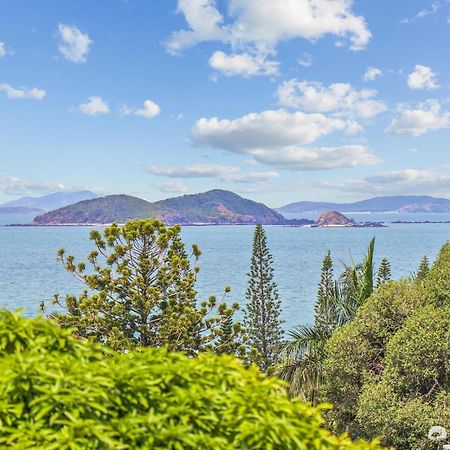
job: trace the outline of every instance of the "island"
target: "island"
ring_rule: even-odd
[[[318,227],[322,228],[329,227],[351,227],[355,228],[366,227],[385,227],[385,225],[379,222],[370,222],[358,223],[341,213],[337,211],[329,211],[322,214],[312,227]]]

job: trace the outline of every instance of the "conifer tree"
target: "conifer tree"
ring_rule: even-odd
[[[333,328],[335,324],[335,317],[331,317],[329,314],[333,312],[334,308],[330,307],[335,300],[336,296],[335,282],[333,278],[333,263],[330,250],[328,251],[324,258],[322,263],[321,276],[318,288],[317,297],[317,301],[315,307],[315,326],[319,328],[327,328],[325,329]]]
[[[277,286],[273,279],[273,260],[268,247],[264,228],[258,224],[255,229],[250,272],[248,274],[248,288],[246,294],[247,303],[244,322],[247,335],[247,346],[250,362],[257,363],[262,371],[266,371],[278,361],[278,356],[283,334],[280,317],[280,301]]]
[[[383,258],[380,264],[377,275],[377,282],[376,286],[379,287],[380,285],[384,284],[391,279],[391,268],[389,260],[387,258]]]
[[[416,279],[419,280],[424,280],[427,275],[429,271],[429,261],[427,257],[428,256],[424,256],[421,261],[416,275]]]

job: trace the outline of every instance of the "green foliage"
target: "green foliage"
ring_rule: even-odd
[[[380,264],[380,266],[377,273],[377,282],[376,284],[377,288],[382,284],[384,284],[390,280],[391,278],[391,268],[389,260],[387,258],[383,258]]]
[[[327,413],[328,424],[338,433],[346,431],[354,437],[370,437],[380,435],[384,444],[396,446],[400,450],[433,450],[437,446],[427,438],[428,430],[433,425],[447,426],[450,421],[450,366],[448,356],[450,352],[450,244],[446,244],[442,249],[437,260],[424,279],[391,281],[381,286],[358,312],[353,322],[337,330],[327,344],[327,356],[323,368],[325,376],[321,399],[334,403],[334,409]]]
[[[416,278],[418,280],[424,280],[426,277],[429,271],[429,261],[427,257],[428,256],[424,256],[421,261],[419,267],[417,271]]]
[[[291,396],[298,396],[314,405],[319,404],[319,394],[324,378],[324,362],[327,355],[326,345],[328,340],[336,329],[353,320],[357,310],[367,299],[373,290],[373,271],[374,239],[372,239],[363,263],[351,266],[346,265],[344,271],[337,280],[333,282],[333,264],[330,252],[324,257],[315,310],[315,321],[313,326],[302,326],[289,333],[291,339],[285,344],[282,355],[282,362],[276,367],[275,372],[280,378],[289,382],[289,392]]]
[[[88,289],[79,297],[67,296],[64,303],[60,301],[59,295],[55,295],[54,302],[66,309],[66,313],[57,313],[52,316],[59,326],[74,328],[78,337],[93,339],[118,350],[130,349],[136,346],[149,347],[167,346],[170,350],[183,351],[193,355],[204,349],[214,349],[220,352],[222,347],[230,347],[234,338],[239,335],[240,327],[236,323],[227,336],[229,343],[223,337],[223,326],[230,321],[238,305],[230,307],[213,297],[197,306],[195,286],[197,267],[192,267],[189,257],[181,240],[179,226],[166,228],[162,222],[155,220],[141,220],[128,223],[122,227],[115,224],[104,229],[103,234],[92,230],[90,238],[96,248],[87,256],[87,263],[77,263],[73,256],[66,256],[64,250],[59,250],[58,257],[68,271],[84,283]],[[191,256],[196,263],[200,253],[198,247],[194,244]],[[87,273],[87,265],[92,269],[92,273]],[[214,310],[218,311],[216,317],[211,314]]]
[[[42,319],[25,319],[6,311],[0,311],[0,447],[6,449],[86,450],[127,449],[213,450],[240,449],[295,450],[378,450],[378,444],[361,442],[353,443],[345,436],[335,437],[323,428],[320,411],[298,401],[289,401],[279,380],[264,376],[255,368],[245,369],[238,360],[231,357],[206,354],[193,358],[161,348],[144,348],[126,353],[117,353],[102,346],[74,338],[69,330],[63,330]]]
[[[283,334],[280,317],[280,301],[276,283],[273,280],[273,260],[268,247],[266,235],[264,229],[261,225],[256,225],[253,243],[253,251],[250,270],[248,277],[248,288],[246,294],[247,303],[244,322],[248,339],[247,343],[250,361],[256,363],[262,371],[266,371],[277,362]]]

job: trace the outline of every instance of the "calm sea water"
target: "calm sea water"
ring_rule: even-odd
[[[331,250],[337,273],[342,267],[342,262],[361,261],[371,238],[376,236],[376,262],[385,256],[391,260],[393,277],[407,276],[416,269],[422,256],[426,255],[433,259],[443,244],[450,239],[450,224],[393,224],[385,228],[322,229],[267,226],[266,230],[271,251],[274,259],[275,277],[280,293],[286,330],[297,325],[311,322],[322,258],[327,250]],[[88,227],[0,227],[0,307],[11,309],[23,308],[26,315],[37,315],[40,300],[49,300],[55,292],[66,293],[79,293],[83,286],[63,269],[56,261],[55,252],[63,246],[67,252],[80,257],[87,255],[91,249]],[[229,300],[244,304],[247,277],[251,254],[253,226],[216,226],[212,227],[184,227],[182,234],[186,244],[197,243],[202,251],[198,284],[199,298],[205,298],[213,294],[220,295],[225,286],[231,286],[232,290]],[[450,214],[415,215],[384,215],[358,216],[358,220],[385,220],[389,222],[396,220],[450,220]],[[2,215],[0,224],[28,222],[28,217]]]

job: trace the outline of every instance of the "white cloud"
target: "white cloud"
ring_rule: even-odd
[[[97,96],[90,96],[87,103],[81,104],[75,109],[83,114],[94,116],[96,115],[109,113],[109,106],[101,97]]]
[[[409,24],[414,23],[419,19],[423,18],[427,16],[435,14],[436,12],[440,10],[442,6],[440,2],[433,2],[430,9],[423,9],[418,12],[415,17],[409,18],[405,18],[401,20],[401,23],[405,24]]]
[[[4,92],[8,98],[13,99],[21,99],[42,100],[46,95],[46,91],[35,87],[31,88],[24,87],[16,88],[12,87],[9,83],[2,83],[0,86],[0,91]]]
[[[300,65],[303,67],[311,67],[312,65],[312,55],[308,53],[304,52],[302,56],[298,61],[299,65]]]
[[[367,166],[376,164],[381,161],[364,146],[360,145],[345,145],[338,147],[304,147],[290,146],[278,149],[254,149],[249,152],[257,161],[276,168],[295,171],[306,171],[325,170],[349,167]]]
[[[436,81],[436,76],[430,67],[425,66],[421,65],[416,65],[414,72],[410,73],[408,77],[407,83],[410,89],[417,90],[424,89],[428,90],[432,90],[438,88],[439,86]]]
[[[0,177],[0,191],[8,195],[25,195],[44,194],[65,190],[65,186],[60,183],[38,182],[32,181],[11,176],[5,177]]]
[[[171,182],[161,183],[155,184],[155,185],[160,191],[164,193],[177,194],[181,194],[189,192],[189,191],[188,187],[184,184],[178,181],[169,181]]]
[[[356,124],[352,121],[335,118],[330,118],[322,114],[306,114],[302,112],[290,113],[284,110],[271,110],[258,113],[251,113],[234,120],[211,118],[201,118],[195,124],[192,132],[194,140],[197,144],[224,149],[239,153],[245,153],[248,149],[257,148],[278,148],[284,146],[309,144],[321,137],[336,131],[353,132]]]
[[[421,103],[415,108],[411,109],[406,105],[399,105],[399,109],[400,115],[392,120],[390,124],[385,130],[385,134],[398,135],[411,135],[416,137],[426,133],[450,127],[450,112],[442,111],[441,106],[438,100],[430,100]]]
[[[258,75],[274,71],[277,66],[276,61],[267,61],[267,55],[275,55],[278,44],[283,41],[299,38],[315,41],[328,34],[338,37],[342,44],[344,39],[348,40],[350,49],[356,51],[366,47],[372,36],[367,27],[364,17],[355,15],[352,10],[353,0],[285,0],[281,3],[270,0],[229,0],[223,14],[219,10],[215,0],[178,0],[177,12],[183,14],[188,28],[173,32],[166,43],[167,50],[171,53],[176,54],[187,48],[202,42],[215,41],[229,44],[233,50],[232,55],[218,54],[212,57],[217,66],[225,66],[229,75],[236,74],[250,76],[248,67]],[[244,65],[245,69],[235,70],[236,66]],[[255,61],[260,69],[255,69]]]
[[[0,58],[4,57],[6,54],[6,48],[4,43],[2,42],[0,42]]]
[[[364,74],[363,78],[366,82],[375,80],[378,77],[382,76],[382,72],[380,69],[373,67],[368,67],[365,73]]]
[[[198,145],[218,148],[240,154],[250,155],[258,162],[274,167],[292,170],[316,170],[376,164],[379,159],[365,147],[358,145],[350,145],[338,147],[325,147],[309,148],[304,146],[314,142],[319,138],[337,131],[351,133],[359,128],[354,121],[330,118],[322,114],[306,114],[302,112],[289,113],[283,110],[249,114],[234,120],[211,118],[203,118],[197,121],[192,132],[193,141]]]
[[[412,193],[416,194],[447,195],[450,188],[449,166],[445,166],[436,168],[423,170],[413,169],[407,169],[390,171],[372,175],[359,180],[331,181],[319,181],[314,183],[315,187],[327,189],[344,191],[353,193],[358,192],[373,195],[399,195],[403,194],[407,195]]]
[[[246,183],[266,182],[278,177],[278,172],[243,172],[238,166],[230,166],[211,164],[193,164],[193,165],[177,167],[165,167],[155,166],[147,168],[147,172],[154,175],[175,178],[215,178],[225,182]]]
[[[367,46],[371,36],[363,17],[354,15],[351,0],[284,0],[282,4],[269,0],[229,0],[227,14],[229,21],[225,24],[225,17],[218,11],[215,0],[178,0],[178,11],[184,15],[190,29],[177,31],[172,34],[167,44],[169,51],[176,52],[203,41],[215,40],[230,43],[235,46],[249,45],[267,51],[273,50],[280,41],[297,38],[303,38],[314,41],[328,34],[332,34],[341,38],[347,37],[350,41],[350,49],[359,50]]]
[[[82,63],[86,62],[92,41],[86,33],[82,33],[77,27],[63,24],[58,24],[58,35],[61,41],[58,48],[61,54],[68,60],[75,63]]]
[[[334,113],[341,115],[355,116],[359,118],[367,119],[375,116],[386,110],[386,105],[382,102],[373,98],[378,94],[376,90],[363,89],[358,91],[348,83],[336,83],[332,84],[327,87],[318,82],[310,81],[300,81],[293,79],[283,83],[278,89],[277,94],[280,104],[284,106],[300,109],[311,112]]]
[[[133,109],[126,106],[123,106],[120,111],[122,115],[133,115],[143,117],[147,119],[151,119],[159,115],[162,109],[156,103],[151,100],[145,100],[144,103],[143,108],[137,109]]]
[[[275,61],[270,61],[261,55],[252,55],[248,53],[236,54],[227,55],[227,54],[221,51],[215,51],[209,60],[209,65],[214,69],[219,71],[225,75],[230,76],[237,75],[241,75],[248,78],[249,77],[259,75],[274,75],[278,74],[278,69],[279,63]]]

